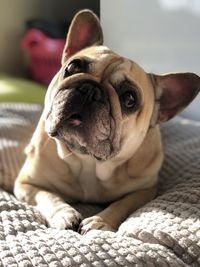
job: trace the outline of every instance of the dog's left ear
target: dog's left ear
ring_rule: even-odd
[[[103,35],[101,26],[98,17],[90,10],[85,9],[77,13],[73,19],[69,28],[65,46],[63,51],[62,60],[62,64],[70,57],[76,53],[77,52],[84,48],[95,45],[102,45],[103,43]]]
[[[152,125],[159,123],[164,122],[170,119],[185,108],[195,97],[198,93],[200,89],[200,77],[195,74],[191,73],[174,73],[170,74],[162,75],[149,74],[155,91],[155,106],[154,113],[152,119]]]

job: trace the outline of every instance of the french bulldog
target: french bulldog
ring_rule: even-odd
[[[99,20],[91,10],[82,10],[75,15],[69,29],[62,57],[62,66],[49,85],[45,98],[44,109],[30,143],[25,150],[27,158],[15,182],[14,191],[17,198],[37,207],[47,220],[49,226],[61,229],[75,229],[84,234],[93,229],[116,231],[121,223],[134,211],[153,199],[156,195],[158,175],[163,160],[163,156],[159,124],[170,119],[190,103],[199,92],[200,84],[200,77],[192,73],[175,73],[160,75],[145,72],[138,64],[115,53],[103,44],[103,35]],[[72,205],[78,203],[106,204],[105,208],[94,216],[83,219],[81,215]]]

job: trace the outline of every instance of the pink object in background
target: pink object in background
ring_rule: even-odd
[[[31,29],[27,31],[27,32],[21,43],[21,47],[27,51],[29,59],[29,65],[31,78],[36,81],[48,85],[54,76],[58,71],[60,69],[62,52],[65,44],[65,39],[55,39],[51,38],[46,35],[41,31],[37,29]]]

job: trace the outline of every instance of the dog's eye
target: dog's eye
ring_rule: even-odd
[[[131,91],[128,91],[124,93],[120,96],[120,99],[122,104],[126,109],[130,109],[134,108],[137,102],[137,98],[136,93]]]
[[[81,72],[83,68],[83,62],[79,59],[75,59],[73,60],[69,63],[65,69],[64,74],[64,78],[65,78],[71,75]]]

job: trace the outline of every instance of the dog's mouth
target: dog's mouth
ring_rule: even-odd
[[[52,103],[51,108],[47,116],[45,124],[45,129],[50,136],[63,141],[72,152],[90,155],[96,159],[102,161],[111,157],[115,150],[112,142],[115,129],[115,124],[112,117],[110,103],[105,89],[95,81],[80,81],[74,83],[69,87],[59,90],[55,96]]]

